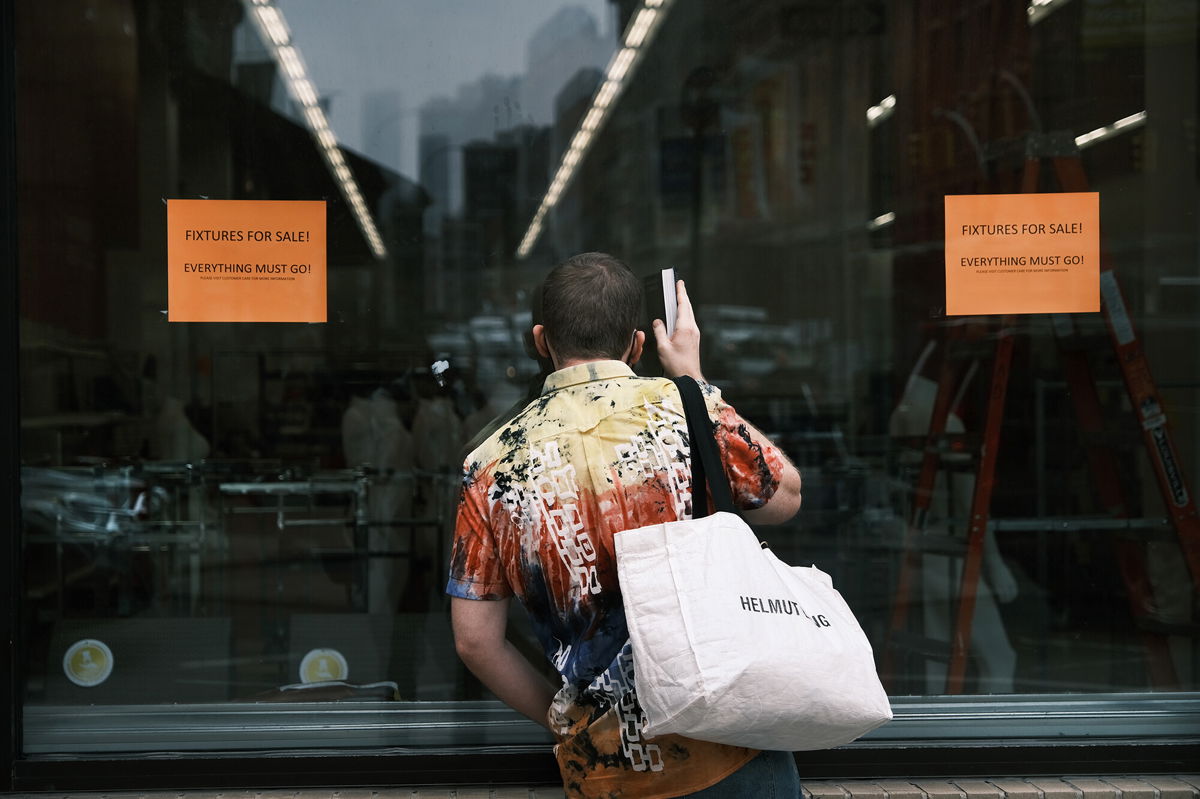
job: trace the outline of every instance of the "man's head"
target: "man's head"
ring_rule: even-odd
[[[609,255],[601,253],[584,253],[570,258],[560,264],[546,277],[541,289],[541,324],[534,326],[535,343],[544,356],[553,357],[557,368],[576,362],[604,359],[624,360],[633,364],[640,356],[645,333],[636,329],[641,314],[642,300],[642,283],[623,262]]]

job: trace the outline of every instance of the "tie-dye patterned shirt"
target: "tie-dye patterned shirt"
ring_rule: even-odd
[[[613,535],[621,530],[691,517],[691,470],[686,421],[676,386],[665,378],[638,377],[620,361],[598,361],[565,368],[547,377],[542,395],[471,453],[464,466],[464,488],[458,512],[447,593],[473,600],[496,600],[516,595],[528,611],[535,634],[564,681],[549,714],[559,742],[556,751],[567,795],[584,799],[620,796],[669,797],[704,789],[736,770],[755,755],[756,751],[672,736],[642,739],[643,714],[637,701],[631,655],[614,554]],[[777,448],[754,444],[744,423],[715,387],[701,384],[736,503],[747,509],[763,506],[776,490],[785,460]]]

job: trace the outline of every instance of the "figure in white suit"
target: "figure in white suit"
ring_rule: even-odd
[[[370,398],[354,396],[342,417],[342,437],[346,463],[351,467],[372,469],[373,474],[369,484],[367,518],[370,524],[367,538],[369,551],[375,553],[396,553],[406,547],[406,530],[393,525],[397,521],[411,517],[414,491],[413,469],[415,448],[412,435],[401,422],[396,401],[383,389],[377,389]],[[367,606],[370,613],[394,613],[397,609],[403,581],[399,577],[398,560],[391,555],[370,557],[367,570]]]
[[[983,578],[979,581],[969,648],[979,670],[978,693],[1013,693],[1016,655],[1005,629],[997,603],[1010,603],[1017,595],[1017,582],[998,549],[994,536],[990,531],[985,534],[982,567]],[[922,555],[920,578],[925,636],[946,641],[948,654],[964,560],[961,556],[926,553]],[[937,390],[937,382],[920,374],[934,346],[931,342],[926,348],[909,378],[900,401],[890,418],[889,431],[892,436],[924,438],[928,434]],[[938,473],[926,526],[946,525],[947,532],[965,534],[965,521],[970,513],[975,480],[974,473],[945,467],[954,465],[944,461]],[[929,659],[926,666],[927,692],[937,694],[946,690],[947,662]],[[947,419],[945,433],[963,433],[965,428],[962,418],[954,412],[973,373],[972,369],[964,379]],[[918,469],[922,454],[913,452],[909,458]],[[966,461],[970,455],[958,456]]]

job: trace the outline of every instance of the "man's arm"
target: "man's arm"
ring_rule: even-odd
[[[451,618],[457,653],[469,670],[502,701],[549,730],[548,712],[556,690],[518,651],[506,638],[509,600],[473,600],[451,597]]]
[[[662,320],[652,321],[657,349],[666,377],[687,375],[706,383],[700,368],[700,333],[684,283],[681,279],[676,285],[677,295],[677,312],[676,327],[672,336],[668,339]],[[778,488],[765,505],[755,509],[741,511],[746,521],[757,524],[778,524],[788,521],[798,512],[801,502],[801,479],[797,468],[780,452],[784,462]],[[760,447],[774,446],[767,436],[747,422],[745,426],[752,441]]]
[[[793,518],[801,507],[801,478],[797,468],[781,450],[780,455],[783,461],[779,484],[775,492],[765,504],[758,508],[740,511],[746,521],[755,524],[782,524]],[[748,422],[744,424],[752,440],[761,447],[765,444],[773,446],[768,437]]]

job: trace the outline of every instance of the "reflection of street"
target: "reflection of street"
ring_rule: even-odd
[[[435,357],[447,359],[452,367],[462,376],[472,396],[470,408],[464,416],[470,417],[483,407],[505,408],[523,394],[528,379],[538,373],[539,365],[526,353],[523,337],[531,323],[529,312],[506,315],[483,314],[472,317],[465,323],[446,324],[428,335],[428,347]],[[477,422],[472,422],[473,429],[464,430],[467,439],[478,430]]]
[[[728,381],[756,386],[769,377],[774,383],[817,367],[821,355],[827,350],[832,339],[832,322],[829,318],[779,321],[770,319],[767,308],[755,306],[707,305],[698,308],[697,317],[703,333],[702,343],[705,348],[705,369],[715,380],[718,376]]]

